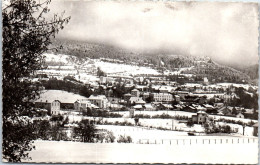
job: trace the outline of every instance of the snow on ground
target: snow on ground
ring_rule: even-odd
[[[98,130],[99,129],[103,129],[108,130],[113,132],[117,140],[120,135],[129,136],[132,138],[134,143],[140,143],[140,139],[142,143],[143,142],[149,140],[149,142],[154,143],[157,141],[156,143],[160,144],[162,143],[162,139],[166,143],[168,142],[169,144],[169,139],[172,139],[173,144],[175,139],[183,140],[184,139],[195,139],[198,137],[192,136],[188,136],[187,132],[179,131],[162,130],[143,128],[144,127],[126,126],[104,125],[97,125]],[[215,139],[220,137],[218,136],[212,136],[206,137],[204,136],[206,140],[206,138]],[[233,136],[221,136],[221,138],[230,138]],[[198,135],[205,135],[202,133],[198,133]]]
[[[225,94],[223,93],[215,93],[211,94],[207,93],[208,94],[202,93],[195,93],[191,94],[193,96],[197,96],[201,97],[206,96],[208,100],[209,99],[213,98],[217,96],[223,97]]]
[[[164,74],[169,75],[175,75],[180,74],[185,71],[188,71],[194,68],[194,66],[190,66],[192,67],[187,67],[181,68],[177,71],[168,71],[164,72]],[[183,74],[181,75],[186,75],[187,77],[191,77],[194,75],[192,74]]]
[[[225,87],[229,87],[232,86],[237,87],[241,87],[247,90],[250,88],[248,87],[251,87],[255,89],[259,88],[257,86],[253,86],[249,84],[243,84],[229,83],[217,83],[217,85]]]
[[[70,62],[69,59],[70,58],[73,56],[61,54],[56,55],[54,54],[46,53],[42,55],[45,57],[45,61],[48,62],[63,62],[61,63],[68,64]]]
[[[171,130],[182,131],[186,131],[185,135],[188,132],[193,132],[202,133],[204,132],[204,128],[200,125],[199,124],[195,124],[191,127],[189,127],[185,124],[173,119],[150,119],[140,118],[139,120],[139,124],[144,128],[165,128]],[[114,123],[116,122],[126,122],[130,123],[135,124],[135,122],[133,118],[103,118],[102,119],[103,122],[107,121],[108,122],[116,124]],[[238,134],[242,135],[243,133],[243,128],[242,126],[237,124],[225,123],[219,122],[220,125],[230,125],[233,130],[237,129],[237,136]],[[70,122],[78,122],[82,120],[83,119],[89,119],[93,120],[93,118],[91,117],[84,117],[77,115],[69,115],[68,117]],[[245,127],[244,131],[244,135],[249,137],[253,136],[253,127]],[[95,120],[96,121],[97,121],[102,118],[96,117]],[[120,128],[115,125],[112,125],[116,128]],[[122,127],[126,128],[128,127],[124,126]]]
[[[97,82],[101,79],[97,76],[95,76],[90,74],[84,73],[80,73],[80,74],[75,76],[75,79],[80,81],[84,83],[91,82]]]
[[[164,130],[150,129],[141,127],[131,126],[126,126],[104,125],[97,125],[98,130],[99,129],[103,129],[108,130],[113,132],[116,138],[117,139],[120,135],[129,136],[133,139],[133,143],[145,143],[149,142],[151,144],[170,144],[168,145],[174,144],[183,144],[187,143],[192,144],[205,144],[212,143],[216,144],[229,143],[257,143],[257,137],[247,137],[235,134],[233,135],[221,134],[223,135],[212,135],[210,134],[208,135],[204,133],[196,133],[196,136],[188,136],[187,132],[179,131]],[[178,139],[178,143],[177,142]]]
[[[169,111],[171,110],[167,111],[165,110],[163,111],[135,111],[135,115],[142,114],[150,115],[151,116],[164,114],[168,114],[172,116],[177,116],[175,115],[183,116],[192,117],[192,115],[196,115],[196,113],[187,112],[183,111]],[[215,119],[220,119],[220,118],[232,120],[237,121],[241,121],[247,123],[252,121],[257,122],[257,120],[255,120],[239,118],[225,116],[213,115],[208,115],[211,117]],[[113,113],[118,113],[122,115],[129,116],[129,111],[118,111],[120,112],[115,112]]]
[[[203,132],[205,130],[199,125],[195,125],[191,128],[186,126],[187,125],[183,123],[179,123],[177,120],[167,119],[146,119],[140,118],[139,121],[142,126],[162,127],[163,128],[178,130],[189,131]],[[193,116],[191,115],[196,115],[196,113],[187,112],[181,111],[135,111],[135,115],[142,114],[150,115],[151,116],[160,115],[164,113],[173,116],[179,115],[182,116],[186,116],[190,118]],[[211,117],[215,119],[225,119],[237,121],[241,121],[245,123],[248,123],[252,121],[257,122],[257,120],[246,119],[230,117],[213,115],[209,115],[209,117]],[[117,113],[125,116],[125,119],[120,120],[116,118],[107,118],[106,120],[110,122],[120,121],[121,122],[126,121],[134,123],[134,119],[128,118],[130,119],[126,118],[130,115],[128,111],[122,111]],[[243,128],[241,125],[228,123],[222,123],[222,124],[231,126],[231,128],[236,129],[237,129],[239,134],[243,134]],[[244,135],[248,136],[252,136],[253,134],[253,127],[245,127],[244,134]]]
[[[34,102],[46,102],[44,101],[48,100],[48,102],[53,102],[54,100],[58,100],[62,102],[63,103],[73,103],[78,99],[86,99],[86,97],[78,95],[78,94],[71,93],[66,91],[58,90],[43,90],[41,94],[40,93],[40,98]]]
[[[65,141],[35,141],[36,150],[31,151],[28,155],[32,157],[32,160],[23,161],[23,162],[48,163],[182,163],[227,164],[257,164],[258,160],[258,147],[257,143],[218,144],[186,144],[172,145],[150,144],[137,144],[129,143],[131,144],[105,143],[85,143]]]
[[[127,75],[133,74],[131,75],[144,74],[152,74],[157,75],[159,74],[157,70],[148,67],[132,66],[134,65],[119,64],[106,62],[100,61],[95,61],[96,68],[97,67],[101,67],[99,68],[109,74],[118,73],[123,73]]]
[[[74,75],[78,72],[75,70],[62,70],[48,69],[44,69],[37,72],[42,73],[44,73],[50,75],[61,75],[65,76],[70,75]]]
[[[172,116],[178,115],[191,117],[191,116],[196,114],[197,113],[193,113],[181,111],[170,111],[172,110],[166,111],[167,110],[163,111],[163,110],[161,111],[135,111],[134,114],[136,115],[140,114],[144,114],[152,116],[156,115],[160,115],[164,113],[164,114],[168,114]],[[113,113],[118,113],[122,115],[129,115],[129,111],[118,111],[120,112],[115,112]]]

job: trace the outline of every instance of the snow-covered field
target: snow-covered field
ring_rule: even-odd
[[[73,56],[61,54],[57,55],[49,53],[46,53],[42,55],[45,57],[45,61],[48,62],[63,62],[61,63],[67,64],[69,63],[69,59]]]
[[[250,143],[257,143],[257,138],[255,137],[247,137],[239,135],[226,135],[224,134],[220,136],[221,135],[207,135],[204,133],[196,133],[196,136],[188,136],[187,132],[179,131],[164,130],[150,129],[141,127],[127,126],[126,126],[104,125],[97,125],[98,130],[99,129],[103,129],[108,130],[113,132],[117,139],[120,135],[129,136],[132,138],[134,143],[143,143],[150,142],[148,143],[167,144],[177,144],[177,140],[178,140],[178,144],[182,144],[185,143],[190,144],[216,143],[220,144],[223,143],[248,143],[248,138]],[[233,138],[233,142],[232,141]]]
[[[148,67],[132,66],[134,65],[119,64],[106,62],[100,61],[95,61],[95,65],[98,67],[102,70],[109,74],[120,73],[126,75],[130,75],[130,74],[134,75],[141,74],[152,74],[157,75],[159,74],[157,70]]]
[[[36,150],[31,151],[28,155],[32,157],[32,160],[27,160],[23,162],[48,163],[184,163],[225,164],[257,164],[258,160],[258,147],[257,143],[221,144],[213,144],[171,145],[149,144],[139,144],[99,143],[86,143],[63,141],[35,141]]]
[[[258,86],[253,86],[249,84],[242,84],[228,83],[218,83],[215,85],[226,87],[232,86],[237,87],[241,87],[247,90],[250,88],[248,87],[252,87],[254,89],[258,89]]]
[[[58,70],[52,69],[45,69],[38,72],[40,73],[44,73],[50,75],[63,75],[61,76],[73,75],[77,74],[77,71],[75,70],[60,70],[56,69]]]
[[[144,114],[152,116],[156,115],[160,115],[164,113],[167,114],[168,114],[172,116],[178,115],[183,116],[192,117],[192,115],[196,115],[196,113],[187,112],[183,111],[170,111],[172,110],[166,111],[167,110],[163,111],[135,111],[135,114]],[[211,117],[215,119],[219,119],[221,118],[237,121],[242,121],[247,123],[252,121],[257,122],[257,120],[255,120],[239,118],[225,116],[213,115],[208,115]],[[129,111],[122,111],[118,112],[115,112],[121,114],[125,116],[129,116]]]
[[[58,90],[43,90],[41,94],[40,93],[40,97],[37,101],[36,99],[36,102],[40,101],[38,102],[46,102],[44,101],[48,100],[48,102],[53,102],[51,101],[57,100],[61,101],[63,103],[73,103],[78,99],[86,99],[86,97],[78,95],[78,94],[71,93],[66,91]]]
[[[151,119],[139,118],[139,123],[142,127],[147,128],[153,127],[154,128],[165,128],[171,130],[182,131],[186,131],[185,133],[187,136],[187,132],[193,132],[202,133],[204,132],[204,128],[200,125],[199,124],[195,124],[191,127],[189,127],[185,124],[177,120],[169,119]],[[126,122],[130,123],[135,124],[135,122],[133,118],[129,118],[125,117],[126,118],[102,118],[102,122],[108,121],[107,122],[113,123],[118,122]],[[237,134],[243,135],[243,128],[241,125],[228,123],[219,122],[220,125],[230,125],[233,130],[237,129]],[[83,117],[79,115],[68,115],[70,123],[78,121],[76,122],[78,122],[82,120],[83,119],[89,119],[93,120],[93,118],[91,117]],[[253,127],[245,127],[244,131],[244,135],[249,137],[253,136]],[[124,125],[122,131],[128,127]],[[96,117],[98,118],[95,118],[95,121],[97,121],[101,118]],[[118,126],[114,125],[110,127],[112,127],[118,128]]]

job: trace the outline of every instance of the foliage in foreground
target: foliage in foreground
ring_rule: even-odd
[[[63,15],[60,16],[56,15],[48,20],[45,19],[45,14],[49,12],[48,6],[51,0],[42,1],[28,0],[10,0],[3,3],[2,11],[3,31],[2,35],[3,37],[3,60],[2,58],[3,68],[2,82],[3,96],[3,126],[2,124],[3,132],[2,131],[3,138],[2,149],[3,159],[9,162],[19,162],[23,159],[28,158],[28,153],[33,147],[32,142],[35,138],[32,127],[32,123],[29,118],[23,116],[29,116],[33,109],[31,101],[37,98],[38,94],[38,87],[30,81],[23,81],[23,78],[31,76],[36,70],[41,69],[43,59],[42,54],[48,50],[48,47],[51,43],[51,38],[55,36],[59,31],[59,30],[64,28],[64,24],[68,23],[70,18],[63,18]]]

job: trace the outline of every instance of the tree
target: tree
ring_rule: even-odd
[[[101,67],[98,67],[97,70],[97,75],[98,77],[105,76],[106,76],[106,73],[99,68]]]
[[[238,113],[238,112],[235,107],[233,107],[232,112],[233,115],[237,115]]]
[[[33,122],[33,130],[35,130],[35,134],[36,138],[40,138],[44,140],[50,139],[49,138],[48,132],[50,131],[50,129],[51,125],[50,125],[49,121],[45,120],[41,120],[37,121],[37,120]]]
[[[153,97],[152,96],[148,96],[150,97],[145,98],[145,100],[147,103],[151,103],[153,101]]]
[[[19,162],[23,159],[28,158],[28,152],[33,148],[32,141],[35,137],[33,133],[32,124],[27,118],[23,118],[22,115],[28,115],[32,112],[33,108],[32,100],[36,99],[39,93],[39,87],[34,84],[30,81],[23,81],[23,78],[31,76],[36,70],[41,69],[44,60],[42,53],[47,51],[52,39],[64,26],[69,21],[70,17],[64,18],[64,13],[60,16],[56,14],[51,18],[47,20],[46,15],[49,11],[48,7],[50,0],[43,1],[27,0],[10,0],[4,2],[2,7],[3,27],[3,57],[2,61],[3,65],[3,75],[2,79],[3,85],[3,126],[3,141],[2,145],[3,149],[3,159],[10,162]]]
[[[134,121],[135,119],[135,125],[138,125],[139,123],[139,118],[135,118]]]
[[[94,142],[95,134],[98,131],[95,129],[95,125],[89,120],[85,119],[87,120],[82,120],[79,124],[79,126],[74,128],[75,135],[79,137],[80,137],[82,142]]]

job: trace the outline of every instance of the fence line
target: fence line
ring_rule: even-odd
[[[161,140],[155,139],[139,139],[137,142],[137,144],[160,144],[177,145],[185,145],[202,144],[255,144],[253,143],[258,144],[258,139],[254,138],[228,138],[210,139],[204,138],[206,139],[159,139]]]

